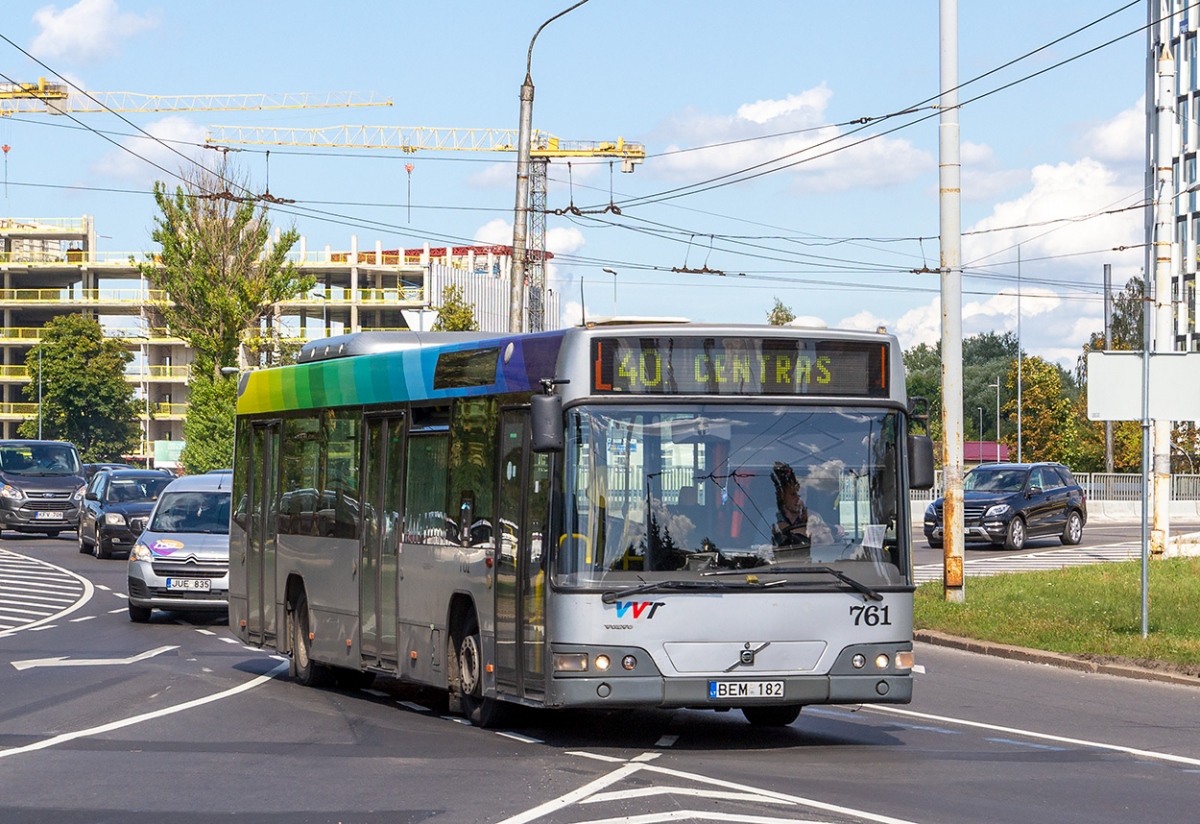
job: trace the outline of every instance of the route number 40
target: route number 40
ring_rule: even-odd
[[[854,626],[890,626],[889,606],[867,605],[864,606],[850,606],[849,611],[854,620]]]

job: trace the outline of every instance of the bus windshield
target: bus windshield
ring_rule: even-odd
[[[901,479],[897,443],[901,417],[888,409],[778,405],[738,406],[700,403],[665,406],[591,405],[568,410],[564,509],[554,566],[556,583],[562,586],[629,586],[640,582],[717,580],[717,574],[744,569],[800,578],[817,567],[831,567],[871,586],[906,583],[908,566],[906,543],[898,540]]]

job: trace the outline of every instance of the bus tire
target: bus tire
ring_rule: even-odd
[[[455,708],[475,726],[482,728],[490,728],[503,723],[505,706],[500,701],[483,696],[483,684],[484,664],[480,631],[477,619],[473,613],[466,617],[458,632],[454,634],[455,652],[450,688],[450,706]]]
[[[324,665],[313,661],[311,657],[311,620],[305,591],[301,588],[293,608],[291,624],[293,630],[292,647],[292,674],[296,681],[305,686],[316,687],[321,686],[329,681],[329,669]]]
[[[782,727],[790,725],[797,719],[801,711],[802,705],[781,705],[746,707],[741,708],[743,715],[751,725],[765,727]]]

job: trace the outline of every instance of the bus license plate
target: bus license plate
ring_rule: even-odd
[[[748,699],[778,699],[784,697],[784,683],[781,679],[776,681],[754,680],[739,680],[735,681],[709,681],[709,700]]]
[[[211,590],[211,579],[173,578],[167,578],[167,590],[177,590],[200,591],[206,592]]]
[[[59,511],[37,511],[35,514],[35,520],[63,520],[63,513]]]

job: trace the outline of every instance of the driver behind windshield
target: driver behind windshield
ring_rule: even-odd
[[[831,544],[841,537],[842,531],[840,526],[831,526],[818,512],[810,512],[801,494],[800,485],[792,467],[786,463],[776,462],[771,477],[775,490],[777,506],[776,521],[772,528],[773,544],[778,547],[793,547],[806,548],[814,544]]]

